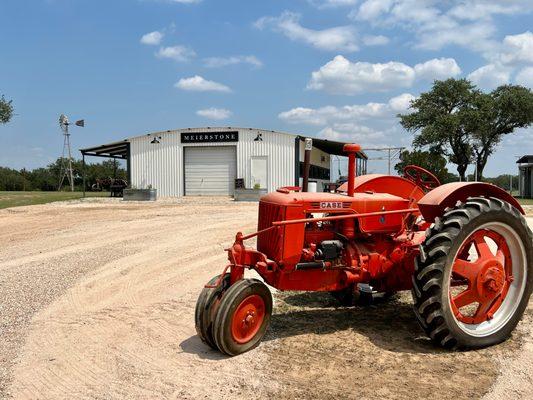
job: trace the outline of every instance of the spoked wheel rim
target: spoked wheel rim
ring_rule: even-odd
[[[483,337],[491,335],[500,329],[512,318],[519,304],[526,286],[526,280],[527,260],[525,248],[517,232],[505,223],[493,222],[481,226],[469,235],[463,242],[456,253],[450,273],[450,284],[448,295],[452,312],[459,327],[465,332],[473,336]]]
[[[261,296],[254,294],[243,299],[236,309],[232,317],[231,330],[232,336],[235,341],[240,344],[246,343],[253,339],[260,329],[263,323],[265,316],[265,304],[264,300]]]

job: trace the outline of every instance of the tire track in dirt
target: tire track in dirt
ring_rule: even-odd
[[[88,217],[90,213],[84,214],[84,219],[66,228],[64,220],[77,219],[78,209],[77,205],[56,206],[52,205],[39,207],[33,212],[31,207],[15,225],[24,233],[27,240],[17,240],[17,250],[4,246],[0,252],[0,270],[4,278],[17,264],[16,273],[9,275],[9,281],[21,271],[35,265],[41,267],[51,262],[64,267],[66,257],[77,257],[83,265],[91,264],[90,260],[84,260],[81,255],[91,251],[95,252],[94,266],[85,268],[88,290],[101,282],[94,279],[91,268],[98,268],[103,264],[96,261],[98,253],[106,259],[104,281],[109,282],[115,281],[119,273],[123,278],[118,285],[111,285],[103,295],[110,297],[106,300],[112,302],[117,293],[130,293],[130,298],[125,296],[122,300],[128,308],[134,308],[138,300],[136,296],[143,291],[133,290],[140,280],[144,279],[148,282],[155,282],[149,275],[142,278],[132,275],[127,271],[133,266],[124,264],[146,253],[147,257],[137,264],[133,263],[134,268],[142,268],[144,264],[151,262],[149,252],[160,252],[165,262],[160,268],[172,268],[172,262],[181,250],[179,244],[182,227],[201,214],[205,215],[194,233],[208,238],[210,244],[207,253],[222,255],[221,251],[222,244],[218,245],[217,234],[222,226],[226,225],[230,214],[234,215],[234,205],[226,200],[217,200],[217,205],[212,208],[212,218],[197,207],[179,208],[175,206],[164,206],[164,213],[159,206],[134,206],[126,216],[122,213],[116,214],[115,204],[100,206],[96,216]],[[84,360],[75,357],[79,342],[65,349],[73,355],[69,368],[79,380],[85,375],[93,386],[92,368],[99,364],[86,364]],[[65,294],[65,301],[75,309],[83,308],[83,300],[74,289]],[[53,386],[63,381],[63,373],[51,371],[43,380],[46,386]],[[38,231],[40,223],[43,219],[48,234],[35,243],[35,236],[26,233]],[[57,231],[54,231],[54,224],[44,216],[52,214],[61,214]],[[37,351],[47,349],[53,341],[44,336]],[[12,242],[12,236],[4,231],[0,238],[0,244]],[[42,251],[54,248],[49,244],[57,242],[63,250],[58,253]],[[39,386],[32,382],[28,382],[30,392],[37,390]],[[68,381],[62,385],[66,393],[73,388]],[[34,324],[37,327],[48,324],[47,318]],[[233,231],[224,238],[228,244],[234,234],[233,229],[229,228]],[[19,231],[11,230],[11,234],[20,239]],[[57,361],[53,356],[46,360],[52,364]],[[18,260],[13,258],[9,250],[18,255]],[[103,251],[107,247],[114,249],[111,253]],[[32,252],[37,255],[36,259],[27,256]],[[12,342],[10,347],[15,348],[21,345]],[[99,302],[98,296],[89,300]],[[257,206],[253,204],[247,208],[253,209]],[[198,242],[200,249],[207,249]],[[0,380],[0,386],[8,381]],[[24,326],[19,326],[19,331],[23,331]],[[206,254],[195,254],[197,258]],[[80,241],[88,244],[79,246]],[[96,328],[103,322],[96,322]],[[31,310],[27,310],[26,314],[31,315]],[[171,273],[167,279],[173,280]],[[128,278],[135,276],[134,282]],[[202,287],[195,284],[190,287]],[[60,281],[63,276],[56,276]]]

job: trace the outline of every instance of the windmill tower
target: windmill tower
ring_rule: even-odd
[[[71,191],[74,192],[74,180],[72,164],[72,159],[70,141],[69,125],[71,125],[67,117],[62,113],[59,118],[59,124],[64,136],[63,150],[62,152],[60,174],[58,189],[60,191],[66,179],[70,185]],[[82,127],[84,126],[84,120],[75,121],[75,125]]]

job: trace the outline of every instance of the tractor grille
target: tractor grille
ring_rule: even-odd
[[[257,247],[259,251],[267,255],[268,258],[276,261],[282,259],[283,245],[283,237],[284,227],[268,231],[259,235],[257,241]],[[258,230],[262,230],[271,226],[272,222],[284,220],[285,216],[285,207],[265,202],[260,201],[259,206]]]

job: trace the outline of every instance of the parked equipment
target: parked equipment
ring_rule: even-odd
[[[244,269],[255,269],[266,283],[280,290],[328,291],[344,305],[351,305],[356,297],[371,297],[410,289],[414,302],[414,312],[421,326],[434,343],[447,348],[478,348],[498,343],[506,339],[520,320],[530,297],[533,281],[533,236],[526,223],[523,210],[514,198],[496,186],[479,182],[441,184],[430,172],[415,166],[406,167],[404,177],[371,174],[356,177],[355,155],[361,149],[359,145],[349,144],[343,147],[349,158],[349,177],[336,194],[301,192],[299,187],[284,187],[262,197],[259,206],[258,232],[246,235],[237,232],[234,244],[227,250],[229,262],[223,272],[206,284],[197,301],[195,315],[196,329],[201,339],[211,347],[229,355],[237,355],[258,346],[266,331],[272,314],[272,298],[269,288],[261,280],[244,278]],[[257,236],[257,249],[245,246],[243,242]]]
[[[91,191],[101,191],[105,189],[110,190],[110,197],[123,197],[123,191],[128,185],[127,181],[123,179],[113,178],[106,178],[104,179],[96,179],[96,183],[91,186]]]

